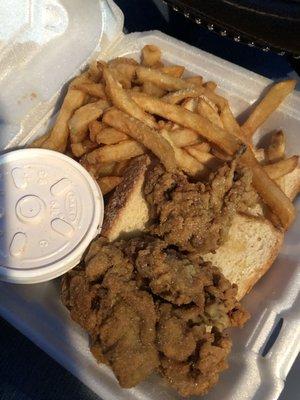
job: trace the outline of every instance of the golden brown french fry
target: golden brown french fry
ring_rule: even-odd
[[[205,153],[209,153],[211,150],[211,146],[206,142],[201,142],[203,143],[196,144],[194,145],[196,149],[197,148],[200,152],[201,151]]]
[[[222,128],[223,128],[223,124],[219,115],[217,111],[208,104],[205,100],[200,98],[198,102],[198,105],[197,110],[199,114],[206,118],[214,124]]]
[[[159,130],[166,129],[168,131],[172,130],[173,126],[174,126],[173,122],[164,120],[160,120],[157,122],[158,128]]]
[[[295,209],[292,202],[290,200],[282,191],[276,183],[271,179],[263,168],[255,158],[253,154],[249,148],[241,157],[241,161],[246,165],[251,168],[253,175],[253,184],[257,191],[260,195],[265,203],[266,203],[279,219],[281,223],[283,228],[286,229],[291,225],[295,218]]]
[[[120,63],[113,67],[110,67],[110,70],[114,77],[116,81],[117,81],[121,84],[124,89],[130,89],[132,85],[132,81],[134,80],[136,68],[134,65]]]
[[[257,148],[259,149],[253,149],[253,153],[255,157],[258,161],[258,162],[262,164],[263,163],[264,163],[266,158],[265,155],[265,149],[261,148]]]
[[[159,68],[159,71],[163,73],[167,74],[174,77],[180,78],[183,74],[185,70],[185,67],[178,65],[173,65],[171,66],[165,66],[161,68]]]
[[[285,136],[283,132],[282,131],[278,131],[272,135],[271,142],[270,146],[267,147],[265,151],[268,161],[273,162],[278,161],[283,158],[284,158],[285,154]]]
[[[174,77],[168,74],[164,73],[159,70],[138,66],[136,69],[137,77],[138,81],[142,83],[146,82],[150,82],[156,85],[165,90],[170,91],[178,90],[182,89],[191,88],[195,86],[188,82],[182,79]]]
[[[116,162],[129,159],[142,154],[145,152],[145,147],[139,143],[133,140],[126,140],[116,144],[112,145],[108,145],[98,148],[90,153],[87,154],[87,162],[91,164],[100,163]]]
[[[86,98],[86,94],[80,91],[70,88],[65,97],[57,118],[55,123],[51,131],[50,136],[42,144],[42,148],[50,149],[62,152],[64,152],[66,149],[69,133],[68,121],[72,116],[75,110],[76,110],[82,106]]]
[[[97,176],[100,177],[104,176],[115,175],[114,171],[117,164],[116,162],[110,162],[106,163],[96,164],[97,172]]]
[[[217,88],[217,84],[215,82],[211,81],[208,81],[204,83],[203,86],[208,89],[212,91],[213,91]]]
[[[129,136],[122,132],[114,128],[110,127],[104,127],[98,134],[96,138],[96,142],[99,144],[107,144],[105,145],[115,144],[120,142],[124,140],[129,140],[130,138]]]
[[[105,129],[103,128],[107,126],[101,122],[97,120],[93,120],[95,121],[91,121],[88,126],[89,132],[89,137],[92,142],[97,143],[97,136],[102,129]]]
[[[204,92],[204,88],[195,89],[191,88],[185,88],[187,89],[183,89],[176,91],[167,93],[167,94],[162,97],[162,100],[170,104],[178,104],[182,102],[183,100],[193,98],[197,98],[201,95],[200,94]]]
[[[186,173],[191,176],[198,176],[204,173],[208,173],[206,167],[187,152],[184,149],[180,148],[175,148],[174,153],[175,151],[175,155],[176,161],[179,167],[180,168]]]
[[[29,146],[29,147],[33,148],[37,148],[41,147],[44,142],[49,138],[50,134],[51,133],[47,132],[46,133],[34,140]]]
[[[201,76],[191,76],[193,77],[185,78],[185,81],[198,87],[202,87],[203,81],[203,77]]]
[[[194,98],[188,98],[183,101],[181,105],[183,108],[192,112],[196,112],[198,104],[198,99]]]
[[[145,45],[141,51],[141,62],[143,65],[151,67],[160,62],[161,58],[161,51],[157,46],[153,45]]]
[[[161,61],[159,61],[152,66],[150,67],[153,69],[159,69],[164,67],[164,63]]]
[[[79,161],[80,164],[95,178],[97,178],[103,176],[113,175],[114,170],[116,163],[114,162],[106,163],[102,163],[92,164],[87,161],[87,154],[83,155]]]
[[[75,89],[80,90],[89,95],[95,97],[99,98],[106,99],[106,94],[104,89],[104,85],[101,83],[82,83],[73,86]]]
[[[237,137],[239,138],[247,141],[247,144],[251,144],[252,145],[245,137],[244,133],[241,129],[234,116],[228,104],[227,106],[223,108],[220,112],[220,117],[225,130],[233,134]]]
[[[170,138],[176,147],[184,147],[190,145],[196,144],[201,142],[201,139],[197,133],[192,130],[182,128],[184,129],[179,129],[172,131],[168,131],[168,134]]]
[[[198,114],[188,111],[177,105],[168,104],[160,99],[157,99],[150,97],[143,93],[137,93],[131,92],[131,96],[136,103],[140,105],[144,110],[172,121],[197,132],[202,136],[222,149],[230,155],[234,155],[242,143],[237,138],[223,129],[213,124],[205,118]]]
[[[113,109],[108,110],[103,117],[103,121],[107,124],[125,133],[144,145],[146,147],[152,151],[161,161],[165,165],[166,170],[171,171],[176,168],[175,156],[173,150],[168,141],[163,138],[156,130],[150,128],[146,125],[134,118],[119,110],[111,108]]]
[[[212,153],[203,152],[200,147],[199,149],[196,144],[196,146],[189,146],[185,147],[185,150],[198,161],[210,169],[214,169],[218,167],[223,162],[211,154]]]
[[[162,130],[161,135],[170,143],[173,148],[177,165],[181,169],[186,173],[191,176],[197,176],[204,172],[206,172],[206,168],[193,157],[189,155],[186,151],[180,148],[177,148],[173,143],[167,131],[166,130]]]
[[[292,203],[288,198],[281,190],[278,186],[268,175],[258,161],[250,147],[241,158],[244,164],[251,168],[253,175],[253,185],[264,201],[278,217],[284,229],[287,229],[293,221],[295,217],[295,209]],[[237,123],[229,107],[225,107],[221,112],[221,119],[225,129],[234,134],[238,138],[242,138],[246,136],[244,132]],[[249,136],[244,139],[249,141]]]
[[[71,144],[71,150],[74,156],[78,158],[91,151],[97,147],[97,144],[96,144],[91,141],[87,139],[82,142],[78,143]]]
[[[79,162],[90,174],[92,176],[95,178],[97,178],[97,165],[95,164],[91,165],[93,164],[88,163],[86,159],[86,155],[82,155],[84,156],[79,160]]]
[[[154,118],[150,115],[144,112],[136,103],[136,102],[131,99],[126,92],[114,78],[111,72],[108,68],[104,68],[103,75],[104,73],[104,77],[106,84],[106,89],[114,105],[121,110],[135,118],[143,122],[150,127],[155,128],[157,125]]]
[[[294,80],[285,80],[287,81],[280,82],[272,86],[271,88],[264,97],[254,109],[246,121],[242,126],[242,128],[248,138],[251,138],[255,132],[266,120],[277,108],[281,103],[294,89],[297,82]]]
[[[191,89],[190,95],[185,97],[198,97],[203,94],[216,104],[217,104],[220,109],[227,105],[227,100],[207,88],[196,85],[186,80],[179,78],[173,77],[156,70],[139,66],[140,67],[136,67],[136,72],[138,81],[142,83],[147,81],[152,83],[160,87],[165,90],[171,91],[175,91],[185,89]]]
[[[98,62],[95,60],[91,62],[89,66],[88,71],[87,71],[90,78],[91,79],[96,83],[98,83],[102,77],[102,72],[98,67]]]
[[[77,109],[69,121],[68,124],[70,132],[70,137],[71,143],[78,143],[83,141],[86,137],[88,133],[88,126],[90,122],[98,118],[102,115],[104,110],[110,106],[110,103],[102,99],[93,103],[89,103]]]
[[[269,176],[269,177],[273,179],[277,179],[291,172],[298,166],[299,158],[298,156],[292,156],[292,157],[282,160],[276,162],[271,164],[266,165],[263,167],[265,171]]]
[[[74,88],[75,88],[75,86],[83,84],[88,84],[95,83],[90,78],[88,71],[86,71],[76,77],[71,81],[69,85],[69,89]]]
[[[124,161],[117,162],[115,166],[113,171],[113,175],[118,176],[122,176],[124,172],[128,165],[128,160],[124,160]]]
[[[188,98],[200,98],[204,100],[214,109],[218,112],[218,109],[222,110],[228,104],[226,100],[222,97],[209,90],[204,87],[197,88],[190,88],[182,89],[177,91],[171,92],[162,97],[163,100],[171,104],[177,104],[184,100]]]
[[[96,180],[100,188],[103,195],[105,195],[113,190],[117,186],[121,183],[122,179],[122,177],[114,176],[105,176],[107,177],[102,177]]]
[[[118,57],[109,61],[108,64],[111,67],[115,67],[121,64],[134,65],[132,66],[138,65],[138,62],[132,58],[124,57]]]
[[[143,92],[148,94],[148,95],[156,97],[160,97],[164,96],[166,92],[162,89],[159,87],[155,85],[150,82],[144,82],[142,86],[142,90]]]
[[[97,66],[99,73],[100,79],[104,78],[103,77],[103,70],[106,66],[107,68],[107,62],[100,60],[97,61]]]

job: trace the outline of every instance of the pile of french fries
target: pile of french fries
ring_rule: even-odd
[[[292,203],[284,194],[276,183],[276,179],[294,170],[298,165],[298,156],[285,158],[285,138],[283,132],[279,131],[274,134],[270,145],[264,149],[255,149],[252,143],[252,136],[294,88],[296,82],[292,80],[281,82],[273,86],[255,108],[242,126],[238,124],[226,99],[216,93],[217,85],[213,82],[205,82],[201,76],[184,77],[185,67],[177,65],[167,66],[162,63],[160,49],[153,45],[147,45],[142,49],[140,63],[130,58],[116,58],[108,62],[96,61],[91,64],[88,70],[72,80],[55,123],[51,131],[35,141],[32,146],[70,153],[96,178],[104,195],[110,192],[122,181],[124,171],[130,159],[145,153],[150,152],[160,159],[168,171],[179,169],[195,179],[202,179],[227,160],[238,155],[242,163],[253,171],[253,184],[260,196],[284,229],[288,228],[295,216],[295,211]]]

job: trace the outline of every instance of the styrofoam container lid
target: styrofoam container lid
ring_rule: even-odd
[[[85,250],[93,238],[100,232],[102,224],[104,211],[103,197],[97,183],[81,165],[69,157],[53,151],[41,149],[22,149],[3,154],[0,158],[0,280],[16,283],[36,283],[52,279],[59,276],[78,264]]]

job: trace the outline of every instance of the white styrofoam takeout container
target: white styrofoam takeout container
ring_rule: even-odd
[[[235,114],[240,116],[260,95],[271,81],[156,31],[123,35],[123,15],[111,0],[90,0],[84,3],[79,0],[47,0],[23,1],[21,8],[18,0],[1,0],[0,13],[3,17],[0,29],[0,45],[2,49],[0,61],[0,82],[1,148],[7,148],[23,145],[46,130],[60,103],[60,94],[64,94],[64,85],[85,66],[88,61],[99,56],[105,59],[126,55],[138,58],[140,50],[145,44],[153,43],[161,47],[165,62],[185,65],[188,71],[202,75],[208,80],[215,80],[230,100]],[[230,369],[223,374],[218,385],[204,398],[211,399],[236,400],[240,399],[275,400],[282,390],[286,376],[299,351],[300,343],[299,289],[300,273],[300,216],[288,233],[280,255],[272,268],[245,299],[244,303],[252,314],[252,318],[243,330],[235,330],[233,334],[234,346],[230,361]],[[69,317],[59,298],[59,280],[41,284],[24,286],[0,283],[0,314],[104,399],[176,399],[181,397],[165,385],[159,377],[153,376],[145,382],[130,390],[121,390],[109,368],[97,364],[89,351],[87,336]],[[289,153],[300,153],[300,97],[297,92],[289,98],[262,128],[260,132],[268,132],[276,128],[283,128],[287,133]],[[279,336],[267,354],[262,356],[265,345],[275,325],[282,318],[283,322]],[[296,206],[299,212],[300,205],[297,201]]]

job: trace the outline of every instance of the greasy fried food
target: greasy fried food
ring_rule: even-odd
[[[111,145],[107,145],[103,147],[98,148],[87,154],[87,159],[88,163],[94,164],[99,163],[105,163],[114,161],[115,162],[126,160],[137,156],[143,154],[145,150],[144,146],[133,140],[125,140],[117,144]]]
[[[142,93],[131,92],[131,98],[145,110],[153,114],[155,114],[179,124],[195,131],[208,140],[227,152],[228,154],[233,155],[237,151],[241,144],[238,139],[221,128],[213,124],[205,118],[198,114],[188,111],[177,105],[169,104],[159,99],[155,99]]]
[[[105,127],[98,133],[95,139],[98,144],[104,144],[108,145],[112,144],[116,144],[122,141],[131,139],[130,138],[130,137],[124,133],[114,128],[110,127]]]
[[[203,77],[201,76],[191,76],[193,77],[185,78],[185,81],[198,87],[202,87],[203,81]]]
[[[161,161],[169,172],[177,168],[173,149],[169,142],[164,138],[155,130],[150,128],[138,120],[117,109],[112,108],[105,113],[103,120],[105,123],[127,134],[142,144],[153,152]]]
[[[162,89],[156,85],[150,82],[144,82],[142,86],[142,91],[147,94],[151,96],[157,97],[161,98],[160,97],[164,96],[166,92]],[[134,91],[134,88],[133,89]]]
[[[146,180],[144,191],[146,200],[149,204],[151,215],[151,220],[155,221],[149,229],[151,233],[162,238],[168,243],[175,245],[183,251],[196,251],[201,254],[216,250],[225,240],[233,217],[237,211],[241,211],[254,204],[257,199],[251,185],[252,177],[250,170],[239,166],[234,162],[221,168],[216,173],[211,175],[207,184],[199,182],[195,183],[188,182],[186,175],[165,173],[160,166],[155,167]]]
[[[75,143],[71,144],[71,150],[74,156],[79,158],[85,154],[93,150],[97,147],[97,145],[88,139],[82,142],[78,143]]]
[[[50,135],[42,144],[42,148],[54,150],[64,152],[66,149],[69,136],[69,130],[68,123],[74,112],[76,110],[82,106],[86,98],[86,94],[78,90],[70,88],[69,89],[65,97],[55,123],[51,130]]]
[[[196,132],[189,129],[177,129],[172,131],[168,131],[168,135],[169,137],[175,145],[177,147],[183,147],[196,144],[201,142],[201,138],[199,136]]]
[[[69,120],[68,124],[70,132],[70,137],[71,143],[78,143],[83,141],[86,137],[88,133],[88,129],[89,123],[95,120],[101,116],[106,108],[107,108],[111,105],[105,100],[101,100],[97,101],[98,102],[89,103],[77,109]]]
[[[242,162],[250,168],[252,172],[253,176],[253,185],[264,201],[270,208],[275,214],[279,219],[281,225],[286,231],[293,222],[295,218],[296,213],[295,208],[292,202],[283,192],[280,188],[269,176],[256,159],[252,151],[248,149],[241,158]]]
[[[114,106],[115,106],[124,112],[139,120],[143,122],[147,125],[152,128],[156,127],[156,123],[153,117],[146,113],[128,96],[126,92],[122,87],[116,80],[111,72],[107,67],[103,71],[104,78],[106,83],[106,90],[111,99]]]
[[[104,85],[101,83],[80,83],[76,85],[74,85],[74,89],[77,89],[89,95],[94,97],[98,97],[104,99],[106,99],[106,94],[104,89]]]
[[[285,152],[285,137],[283,132],[282,131],[278,131],[272,135],[271,142],[271,143],[266,149],[265,154],[266,152],[266,157],[269,162],[273,162],[278,161],[283,158],[284,158]]]
[[[259,103],[254,109],[243,125],[242,128],[248,138],[251,138],[255,132],[265,121],[271,114],[281,103],[294,89],[297,82],[296,80],[288,80],[277,83],[271,87],[271,88]]]
[[[160,70],[161,72],[169,75],[175,77],[180,78],[183,74],[185,70],[186,69],[182,66],[178,65],[174,65],[170,66],[166,66],[159,68],[159,72]]]
[[[149,67],[153,66],[161,61],[161,51],[157,46],[153,45],[145,45],[142,50],[141,53],[141,60],[142,64]]]
[[[189,146],[185,147],[185,150],[198,161],[204,165],[211,169],[216,169],[222,162],[216,157],[210,153],[202,150],[202,146],[201,144],[199,145]]]
[[[270,178],[274,180],[279,178],[293,171],[297,166],[299,162],[299,158],[298,156],[294,156],[284,160],[280,160],[274,163],[270,164],[264,166],[264,170],[266,171]]]
[[[241,159],[244,164],[251,168],[253,176],[253,185],[264,201],[276,215],[279,219],[279,222],[285,230],[291,225],[295,218],[295,208],[290,200],[264,170],[255,157],[255,155],[250,147],[249,147],[242,157]],[[224,127],[228,132],[232,132],[237,138],[243,139],[245,136],[244,130],[240,128],[229,107],[225,107],[221,112],[221,117]]]
[[[223,331],[230,326],[242,326],[249,317],[236,300],[237,287],[229,283],[216,268],[198,258],[190,258],[183,255],[163,241],[148,236],[125,241],[119,241],[111,244],[99,239],[93,242],[83,264],[78,268],[70,272],[64,277],[62,287],[62,301],[69,310],[71,317],[87,331],[91,338],[91,351],[98,361],[110,365],[122,387],[132,387],[143,380],[158,368],[167,381],[183,395],[204,394],[218,379],[219,373],[227,367],[227,357],[230,351],[231,341]],[[182,365],[181,372],[177,369],[178,364]]]
[[[50,133],[46,132],[46,133],[34,140],[30,145],[30,147],[35,148],[43,147],[42,146],[42,144],[50,137]]]
[[[204,165],[197,161],[194,157],[190,156],[188,152],[181,148],[176,147],[169,135],[169,134],[166,130],[162,130],[161,135],[169,142],[173,149],[176,162],[178,167],[188,175],[194,177],[199,176],[203,173],[207,171]]]
[[[217,111],[208,103],[203,99],[200,98],[198,102],[198,106],[197,110],[199,114],[206,118],[214,124],[222,128],[223,128],[223,124],[219,115]]]

